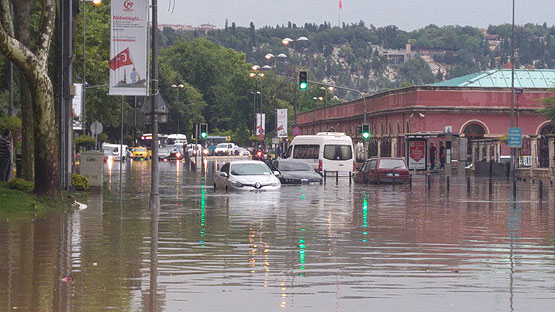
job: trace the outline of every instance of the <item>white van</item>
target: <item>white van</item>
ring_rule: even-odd
[[[187,144],[187,139],[186,135],[182,134],[172,134],[168,135],[166,143],[168,144],[166,145],[178,145],[183,147],[184,146]]]
[[[300,135],[295,137],[292,141],[284,158],[293,159],[303,159],[309,163],[316,169],[321,172],[325,171],[338,172],[343,175],[349,172],[354,172],[355,165],[353,144],[351,137],[339,132],[321,132],[314,135]]]
[[[120,160],[122,155],[122,153],[120,153],[120,144],[115,144],[103,143],[102,145],[102,149],[104,154],[105,160],[107,159]],[[124,162],[127,158],[128,151],[128,147],[127,145],[123,145],[123,160]]]

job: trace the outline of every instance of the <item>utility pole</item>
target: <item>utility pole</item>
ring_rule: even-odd
[[[515,64],[514,56],[515,44],[515,38],[514,34],[515,30],[515,0],[512,0],[512,22],[511,45],[511,113],[510,117],[511,117],[510,123],[512,129],[514,126],[514,105],[515,91],[514,86]],[[513,185],[513,196],[516,200],[516,149],[513,147],[511,147],[511,174]]]
[[[71,93],[72,77],[72,61],[73,49],[72,45],[73,37],[73,1],[62,1],[61,23],[62,47],[61,68],[60,68],[62,80],[61,89],[62,96],[60,114],[60,153],[59,157],[60,163],[59,169],[60,185],[64,190],[69,191],[71,183],[72,154],[72,140],[73,134],[72,113],[72,97]]]
[[[157,117],[158,109],[157,96],[159,92],[158,87],[158,38],[157,29],[158,25],[157,6],[157,0],[152,0],[152,96],[151,94],[152,102],[151,118],[152,128],[152,147],[151,170],[151,190],[149,206],[151,210],[158,211],[160,207],[159,184],[158,142],[159,141],[158,134],[158,115]]]

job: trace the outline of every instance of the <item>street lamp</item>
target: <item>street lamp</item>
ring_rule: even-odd
[[[93,5],[98,6],[102,3],[102,0],[81,0],[83,3],[83,63],[82,84],[83,82],[82,91],[82,115],[83,120],[82,124],[85,134],[86,132],[86,91],[85,91],[87,83],[86,82],[86,5],[87,2],[91,2]]]
[[[296,125],[297,105],[297,90],[296,86],[298,85],[297,79],[296,64],[296,59],[297,58],[293,57],[294,73],[295,84],[294,99],[294,121]],[[295,54],[296,52],[296,45],[295,47],[296,42],[301,42],[308,41],[308,37],[300,37],[295,40],[294,40],[290,38],[286,38],[282,39],[282,43],[284,46],[288,46],[291,42],[292,43],[292,47],[294,51]]]
[[[323,87],[320,87],[320,89],[325,91],[325,107],[327,107],[328,93],[329,92],[327,91],[332,92],[334,91],[334,87],[330,86],[326,87],[321,86]]]
[[[261,113],[260,120],[260,129],[262,129],[262,103],[261,82],[259,87],[258,80],[264,78],[264,73],[260,72],[257,71],[260,70],[260,66],[256,65],[253,65],[252,68],[254,72],[249,73],[249,77],[255,79],[255,87],[257,91],[255,93],[251,92],[251,94],[255,94],[254,99],[253,105],[254,109],[254,131],[256,135],[257,133],[256,108],[256,94],[260,94],[260,115]]]
[[[184,85],[182,84],[177,85],[172,83],[171,88],[177,91],[179,91],[183,89],[184,87]],[[181,117],[180,115],[177,119],[177,132],[179,135],[180,131],[180,117]]]
[[[277,59],[280,58],[284,59],[288,56],[283,53],[281,53],[276,56],[273,54],[269,53],[265,55],[266,60],[271,61],[269,60],[274,59],[274,67],[273,65],[274,70],[276,73],[277,75]]]

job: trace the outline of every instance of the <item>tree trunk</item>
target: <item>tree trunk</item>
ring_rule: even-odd
[[[54,107],[53,87],[47,71],[44,69],[36,69],[34,75],[36,79],[32,93],[34,105],[34,111],[35,121],[34,125],[35,143],[35,193],[56,197],[59,193],[58,154],[58,137],[56,129],[56,121]]]
[[[54,0],[41,0],[41,19],[35,48],[26,45],[8,34],[6,30],[6,25],[13,25],[13,19],[9,10],[9,0],[0,0],[0,51],[10,60],[15,63],[24,74],[30,88],[33,103],[35,150],[35,193],[54,197],[58,196],[60,192],[58,174],[58,139],[54,107],[54,99],[52,83],[48,75],[48,57],[52,40],[55,16],[56,12]],[[35,0],[17,0],[32,4]]]
[[[22,154],[21,177],[26,180],[30,181],[34,181],[34,123],[32,99],[30,95],[30,91],[29,86],[24,75],[20,72],[19,86],[20,88],[20,98],[22,122]],[[28,47],[30,46],[30,13],[34,1],[14,1],[13,6],[15,25],[15,38]]]

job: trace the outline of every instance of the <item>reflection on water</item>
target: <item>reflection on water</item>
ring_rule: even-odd
[[[491,189],[487,180],[474,180],[468,193],[464,179],[452,179],[448,195],[444,178],[434,176],[429,192],[424,178],[415,177],[413,186],[397,185],[364,186],[332,181],[325,185],[287,186],[279,192],[257,193],[232,193],[214,192],[211,186],[215,163],[205,163],[200,170],[191,172],[179,162],[161,162],[161,210],[149,211],[150,161],[132,161],[122,164],[122,202],[119,193],[120,170],[118,161],[105,172],[105,192],[87,197],[87,210],[52,213],[45,217],[25,216],[0,220],[0,305],[0,311],[307,311],[356,311],[365,310],[400,311],[549,311],[555,302],[555,205],[553,188],[545,187],[541,202],[536,184],[520,185],[518,201],[509,200],[512,193],[506,181],[493,181]],[[74,279],[71,284],[59,280],[71,273]]]

